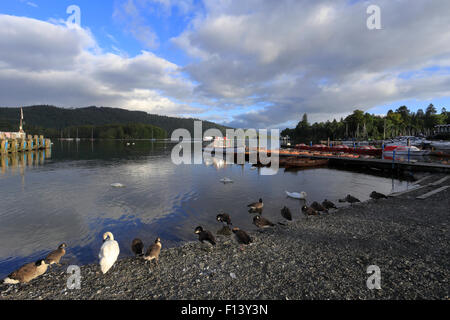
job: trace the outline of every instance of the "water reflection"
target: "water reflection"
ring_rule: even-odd
[[[9,154],[0,154],[0,166],[2,174],[10,173],[13,175],[17,173],[24,174],[26,168],[29,167],[43,166],[45,164],[46,160],[51,158],[51,149],[45,149],[47,150],[42,150],[26,152],[20,152]]]
[[[366,201],[373,190],[384,193],[403,190],[408,187],[408,182],[381,176],[323,168],[292,172],[265,172],[271,168],[254,168],[249,164],[235,165],[229,160],[217,157],[209,157],[200,165],[174,165],[170,158],[174,144],[166,141],[136,141],[136,146],[129,146],[123,141],[98,141],[64,142],[56,141],[50,153],[46,152],[15,155],[2,160],[0,179],[1,204],[0,212],[0,278],[4,276],[25,262],[36,260],[55,248],[63,241],[69,245],[65,263],[96,263],[103,232],[112,230],[121,247],[121,256],[131,255],[130,244],[135,237],[140,237],[148,245],[158,236],[162,238],[166,248],[188,241],[196,241],[193,229],[200,224],[213,231],[220,229],[221,225],[216,222],[215,217],[220,209],[230,214],[235,225],[247,230],[253,230],[252,217],[247,211],[246,205],[263,197],[265,205],[263,215],[274,221],[280,220],[280,209],[285,205],[290,208],[295,219],[303,219],[299,201],[286,198],[285,190],[295,192],[306,191],[309,196],[308,201],[336,200],[350,194]],[[219,181],[226,176],[235,182],[226,185]],[[112,183],[123,183],[125,188],[111,188]]]

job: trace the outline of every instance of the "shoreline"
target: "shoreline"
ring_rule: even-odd
[[[66,286],[69,276],[66,272],[68,265],[50,267],[44,275],[27,284],[8,286],[0,283],[0,300],[85,300],[133,299],[146,300],[241,300],[364,299],[450,299],[449,229],[450,188],[423,200],[417,200],[417,196],[449,184],[448,180],[439,185],[426,187],[384,200],[372,200],[356,205],[343,207],[317,217],[304,217],[300,210],[291,208],[294,221],[263,231],[249,232],[255,242],[242,251],[233,237],[217,236],[217,245],[213,248],[202,246],[200,242],[189,242],[179,247],[162,249],[158,265],[133,257],[119,259],[108,273],[102,275],[98,264],[81,266],[81,289],[68,290]],[[366,272],[369,265],[378,265],[381,271],[381,290],[368,290],[366,282],[370,275]],[[424,184],[436,181],[446,175],[434,175],[425,180]]]

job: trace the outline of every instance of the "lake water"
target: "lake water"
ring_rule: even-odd
[[[286,204],[297,219],[304,219],[300,209],[300,201],[286,198],[285,191],[307,192],[309,202],[321,201],[326,198],[335,202],[349,193],[365,201],[373,190],[386,193],[408,189],[409,182],[367,174],[323,168],[289,172],[280,169],[276,175],[265,175],[265,168],[253,170],[250,164],[241,165],[229,164],[218,158],[214,158],[201,165],[176,165],[172,163],[170,155],[175,144],[168,142],[137,141],[135,146],[128,146],[122,141],[101,141],[64,142],[56,141],[51,151],[0,158],[0,279],[23,264],[42,257],[65,241],[68,245],[67,254],[63,260],[63,264],[83,264],[97,262],[103,233],[109,230],[113,233],[121,248],[121,256],[131,256],[130,243],[136,237],[142,238],[147,247],[158,235],[166,248],[198,239],[193,230],[199,224],[215,233],[222,226],[214,219],[221,209],[230,214],[234,225],[250,231],[256,229],[247,210],[247,204],[262,198],[265,204],[263,215],[274,221],[282,221],[280,210]],[[226,177],[232,179],[235,183],[223,184],[219,180]],[[122,183],[126,188],[111,188],[112,183]]]

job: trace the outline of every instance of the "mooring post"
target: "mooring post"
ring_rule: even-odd
[[[392,167],[393,171],[395,167],[395,155],[396,151],[394,149],[393,151],[393,158]]]

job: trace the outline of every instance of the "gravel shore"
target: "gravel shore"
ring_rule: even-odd
[[[0,286],[0,299],[169,299],[193,299],[248,300],[284,299],[449,299],[450,259],[449,219],[450,213],[450,188],[425,200],[416,200],[417,196],[437,188],[429,186],[397,197],[348,206],[320,216],[304,217],[299,208],[292,210],[295,221],[260,232],[250,233],[254,240],[253,244],[241,250],[233,237],[217,236],[217,247],[209,248],[197,242],[188,243],[181,247],[162,250],[159,264],[147,263],[137,258],[126,258],[118,261],[106,275],[101,274],[98,265],[81,266],[81,289],[69,290],[66,285],[69,276],[66,272],[67,266],[50,268],[46,274],[26,285]],[[369,277],[367,267],[371,265],[377,265],[381,270],[381,290],[368,290],[366,282]],[[444,176],[432,176],[422,183],[429,183]],[[450,184],[449,179],[441,185]]]

